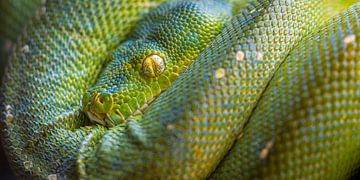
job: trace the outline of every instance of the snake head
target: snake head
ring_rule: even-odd
[[[192,2],[186,1],[166,3],[162,5],[155,10],[146,15],[133,32],[132,36],[125,42],[120,45],[113,53],[112,60],[101,74],[98,80],[83,97],[83,110],[88,116],[93,121],[109,127],[123,123],[130,117],[142,113],[151,102],[171,85],[183,70],[191,64],[191,63],[221,30],[225,23],[230,20],[231,12],[230,6],[221,1],[209,1],[202,0]]]
[[[113,55],[112,61],[100,77],[96,85],[86,92],[83,98],[83,110],[91,120],[100,124],[110,127],[116,124],[121,124],[132,115],[141,114],[143,111],[159,94],[170,86],[171,82],[175,80],[179,73],[180,68],[170,67],[166,67],[165,59],[169,59],[163,52],[162,48],[156,47],[155,43],[141,41],[126,45],[116,50]]]

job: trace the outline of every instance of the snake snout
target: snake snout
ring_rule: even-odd
[[[113,103],[113,99],[111,95],[112,94],[104,93],[95,93],[91,96],[87,95],[84,96],[84,98],[87,98],[83,101],[87,104],[84,104],[84,106],[88,106],[86,109],[94,113],[100,114],[101,113],[107,113],[112,109]],[[89,98],[90,96],[90,100]]]
[[[92,93],[88,92],[84,95],[83,100],[83,110],[88,116],[91,120],[97,122],[101,124],[106,124],[105,122],[107,118],[113,107],[113,100],[114,102],[112,95],[108,93],[100,93],[94,92]]]

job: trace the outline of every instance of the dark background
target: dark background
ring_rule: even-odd
[[[0,145],[1,145],[0,152],[0,179],[15,179],[15,177],[9,166],[8,162],[6,158],[1,144]]]
[[[10,168],[9,164],[6,158],[4,150],[2,144],[2,138],[0,133],[0,179],[15,179],[15,177],[13,173]],[[2,38],[0,36],[0,78],[2,83],[2,77],[3,75],[5,66],[8,58],[7,58],[11,49],[11,45],[10,41],[6,41]],[[2,97],[0,94],[0,104],[1,102]],[[2,86],[2,84],[1,82],[1,86]],[[0,14],[1,16],[1,12]],[[0,27],[1,29],[1,25]],[[1,90],[0,92],[1,94]],[[1,125],[0,127],[1,129]]]

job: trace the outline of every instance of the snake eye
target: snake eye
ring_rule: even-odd
[[[158,55],[152,54],[148,56],[144,59],[142,66],[142,69],[143,73],[149,77],[156,77],[160,75],[164,70],[166,65],[165,64],[164,59]]]

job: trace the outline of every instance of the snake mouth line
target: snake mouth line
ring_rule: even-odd
[[[120,111],[119,109],[115,109],[111,112],[113,113],[95,113],[90,111],[86,111],[86,114],[91,120],[104,126],[109,126],[111,127],[119,123],[114,123],[119,121],[120,118],[120,121],[125,122],[129,119],[135,116],[142,115],[145,111],[154,101],[158,96],[157,96],[150,99],[146,102],[140,107],[131,113],[128,117],[124,117]]]
[[[104,120],[103,119],[103,118],[98,117],[98,115],[89,111],[87,112],[86,113],[86,114],[91,120],[96,122],[100,124],[105,126],[106,125]]]

